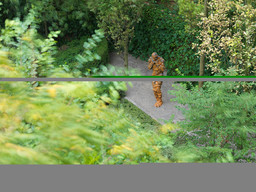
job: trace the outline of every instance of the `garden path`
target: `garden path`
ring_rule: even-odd
[[[169,100],[175,96],[168,94],[168,90],[173,90],[172,83],[165,80],[161,88],[163,97],[163,104],[160,108],[156,108],[154,105],[156,101],[152,89],[152,81],[132,81],[133,87],[128,86],[128,90],[125,98],[138,107],[142,110],[160,123],[164,125],[164,120],[169,120],[174,113],[174,122],[180,121],[184,119],[184,117],[181,112],[175,106],[180,105],[176,102],[172,102]],[[129,68],[134,68],[138,69],[143,76],[151,76],[152,73],[153,72],[147,69],[147,62],[141,60],[129,55]],[[114,66],[123,67],[123,61],[121,57],[115,53],[110,53],[110,64]]]

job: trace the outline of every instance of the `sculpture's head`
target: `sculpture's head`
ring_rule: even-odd
[[[155,52],[152,53],[152,57],[155,61],[158,57],[158,54]]]

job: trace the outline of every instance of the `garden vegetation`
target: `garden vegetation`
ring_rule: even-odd
[[[174,124],[171,117],[168,123],[162,126],[123,98],[128,85],[123,82],[9,82],[0,81],[0,164],[126,164],[176,162],[256,162],[256,156],[256,128],[256,86],[255,82],[207,82],[198,86],[192,83],[174,83],[175,90],[169,93],[175,96],[172,100],[187,107],[181,107],[185,117],[184,121]],[[255,75],[256,14],[256,5],[253,1],[231,0],[217,0],[201,1],[179,0],[166,6],[169,1],[110,0],[112,1],[98,0],[94,7],[91,1],[61,0],[19,0],[15,1],[3,0],[0,4],[0,77],[67,77],[108,76],[124,74],[140,75],[136,70],[128,68],[128,53],[145,60],[155,51],[164,58],[168,75],[195,75],[246,76]],[[123,52],[126,69],[109,67],[109,51]]]

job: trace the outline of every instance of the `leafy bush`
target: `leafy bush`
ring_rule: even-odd
[[[4,123],[0,126],[1,136],[7,137],[2,142],[1,152],[7,154],[1,159],[1,163],[19,163],[24,162],[27,157],[30,161],[25,163],[37,163],[37,158],[41,156],[52,161],[41,162],[44,163],[80,163],[80,159],[83,159],[83,154],[90,149],[88,145],[90,143],[98,143],[102,140],[102,136],[94,131],[86,125],[87,122],[82,111],[77,105],[73,104],[65,105],[65,97],[59,98],[56,96],[61,93],[57,93],[55,88],[49,88],[45,87],[43,91],[35,92],[29,89],[25,83],[11,83],[1,82],[1,86],[6,87],[6,83],[14,89],[10,92],[5,89],[1,89],[1,113],[0,118]],[[14,93],[15,86],[23,85],[23,91]],[[14,159],[15,156],[20,157],[21,162]],[[65,87],[70,89],[70,86]]]
[[[254,75],[256,67],[255,65],[256,61],[256,39],[255,26],[256,16],[255,18],[256,9],[249,5],[245,5],[242,0],[235,1],[225,0],[214,0],[210,2],[211,11],[211,16],[204,18],[199,24],[202,29],[199,36],[200,44],[197,44],[198,54],[204,53],[209,58],[210,62],[207,66],[211,69],[212,73],[215,73],[223,75],[227,74],[236,75]]]
[[[90,68],[95,67],[93,68],[98,68],[100,64],[107,64],[102,62],[108,62],[108,44],[105,38],[105,42],[102,42],[103,37],[104,39],[104,34],[103,30],[96,30],[94,35],[85,42],[83,46],[85,50],[84,51],[83,53],[78,55],[76,58],[78,61],[80,66],[84,66],[84,64],[87,64],[88,66],[84,68]],[[102,55],[103,57],[103,58],[101,57]]]
[[[15,18],[16,17],[22,17],[21,19],[28,14],[28,10],[25,7],[25,0],[11,1],[13,0],[1,0],[0,7],[1,5],[0,12],[0,26],[3,27],[4,27],[5,20],[7,19],[11,20]]]
[[[54,60],[53,56],[56,50],[55,43],[57,42],[53,39],[59,35],[59,31],[49,33],[48,37],[46,39],[40,38],[37,32],[37,27],[35,17],[35,13],[32,9],[27,16],[24,22],[22,22],[17,18],[14,20],[5,20],[5,28],[1,30],[0,43],[0,48],[5,50],[9,52],[10,58],[16,66],[22,69],[23,73],[22,77],[43,77],[48,76],[53,68],[52,64]]]
[[[0,136],[1,140],[0,145],[0,164],[99,164],[103,163],[107,164],[120,163],[158,162],[162,159],[160,153],[155,146],[154,140],[149,139],[152,135],[145,130],[141,133],[138,129],[137,123],[124,115],[125,112],[121,109],[113,106],[117,105],[120,97],[118,92],[126,90],[126,82],[48,82],[43,84],[39,87],[32,89],[27,82],[0,82],[0,122]],[[0,77],[19,75],[16,70],[9,66],[9,62],[6,53],[1,52]],[[130,146],[126,152],[118,155],[116,149],[119,146],[120,151],[128,148],[124,146]]]
[[[184,16],[185,20],[188,24],[185,27],[187,31],[188,32],[192,32],[198,27],[196,27],[198,20],[199,22],[200,15],[203,11],[204,6],[201,4],[203,3],[202,0],[200,0],[197,2],[189,0],[177,0],[177,2],[179,6],[179,14]]]
[[[147,5],[143,10],[143,14],[142,19],[140,23],[136,25],[135,30],[135,36],[131,42],[129,50],[134,56],[139,57],[144,60],[148,60],[149,56],[154,52],[156,52],[165,59],[165,63],[167,70],[167,75],[177,75],[176,68],[185,75],[199,75],[199,58],[195,54],[197,50],[192,50],[192,43],[197,42],[196,36],[186,32],[185,27],[186,23],[182,17],[183,16],[178,15],[178,7],[174,6],[172,11],[160,5]]]
[[[119,109],[113,109],[105,103],[114,103],[118,96],[109,88],[109,95],[96,92],[102,88],[95,85],[99,82],[78,82],[68,83],[64,82],[56,84],[52,83],[48,83],[34,90],[30,89],[25,82],[2,82],[0,94],[2,99],[0,100],[1,108],[0,118],[1,122],[0,129],[0,135],[1,141],[0,146],[1,164],[102,164],[115,164],[149,162],[160,162],[164,160],[161,155],[159,149],[155,146],[156,134],[153,138],[154,133],[144,130],[139,130],[135,122],[130,119],[124,117],[124,111]],[[123,83],[114,82],[120,86]],[[21,85],[23,91],[19,91]],[[12,90],[8,89],[12,86]]]
[[[56,57],[55,66],[63,66],[66,71],[69,72],[74,72],[78,70],[83,73],[83,72],[90,71],[94,68],[98,68],[100,65],[104,65],[108,64],[109,60],[108,43],[104,36],[100,42],[96,42],[96,47],[92,48],[91,52],[96,54],[101,57],[100,58],[99,60],[96,59],[92,61],[83,62],[79,62],[77,59],[77,55],[81,55],[83,56],[85,55],[84,50],[86,49],[82,46],[85,44],[83,43],[88,41],[88,37],[84,36],[84,37],[72,41],[61,47],[60,46],[58,53],[54,56]],[[62,49],[64,48],[65,50]]]
[[[249,92],[242,92],[238,94],[233,93],[239,84],[234,82],[220,82],[216,83],[210,82],[205,82],[204,86],[204,90],[198,91],[198,88],[195,88],[190,91],[187,91],[184,85],[174,86],[177,89],[169,92],[177,97],[172,100],[188,106],[188,109],[180,108],[183,112],[186,120],[180,124],[181,130],[179,133],[179,137],[177,140],[177,144],[192,143],[200,148],[209,149],[213,149],[221,151],[224,150],[229,150],[234,156],[235,160],[244,159],[256,161],[253,159],[247,159],[244,154],[256,152],[254,150],[256,146],[255,137],[256,129],[255,131],[256,119],[256,104],[255,93],[254,89]]]
[[[43,35],[48,36],[49,31],[61,31],[60,37],[70,38],[71,37],[79,37],[83,34],[91,35],[96,28],[96,22],[95,15],[91,12],[89,10],[86,2],[77,0],[67,0],[63,1],[57,0],[43,0],[45,1],[37,0],[2,0],[2,10],[0,10],[1,19],[0,24],[2,26],[4,25],[4,21],[7,19],[11,20],[17,17],[19,17],[21,21],[26,17],[30,9],[34,9],[37,14],[38,19],[40,28],[39,30],[40,34],[45,34]]]

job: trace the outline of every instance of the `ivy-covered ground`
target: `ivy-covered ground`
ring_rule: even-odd
[[[141,124],[141,128],[145,129],[154,130],[155,130],[161,126],[161,124],[155,120],[150,117],[150,116],[130,102],[127,99],[123,98],[120,103],[121,106],[125,109],[126,115],[132,119],[136,120],[134,121],[139,121]]]

